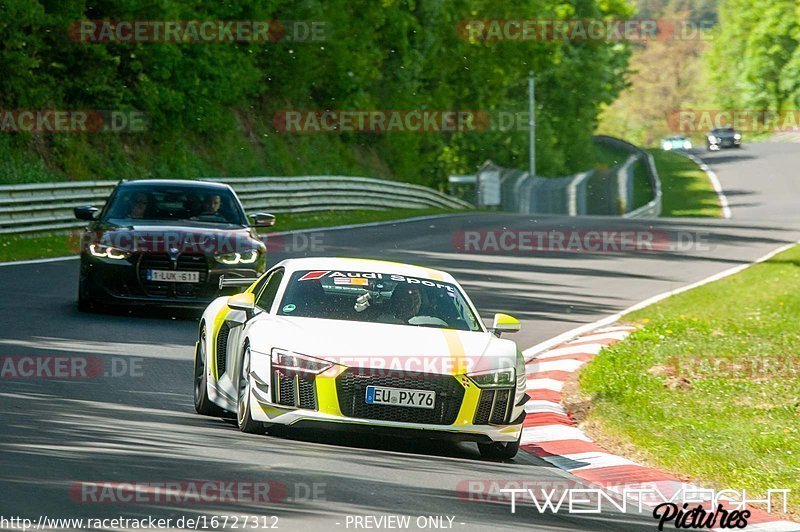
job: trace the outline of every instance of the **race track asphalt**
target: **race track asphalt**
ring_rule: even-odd
[[[397,441],[347,434],[293,434],[284,438],[241,435],[230,421],[196,416],[192,406],[192,356],[197,327],[196,316],[184,313],[80,314],[75,307],[77,260],[0,267],[0,356],[83,354],[97,356],[122,374],[82,380],[0,379],[0,516],[41,517],[170,517],[209,515],[277,515],[282,530],[347,530],[347,515],[453,516],[456,530],[514,529],[541,530],[654,530],[655,522],[649,515],[542,513],[525,506],[512,515],[508,504],[467,501],[458,492],[470,479],[561,483],[571,477],[524,452],[512,463],[483,462],[471,445]],[[718,174],[734,214],[730,220],[664,219],[647,221],[589,217],[537,217],[488,213],[318,233],[323,249],[301,249],[273,255],[273,262],[290,255],[336,255],[398,260],[447,270],[461,281],[487,321],[496,312],[507,312],[521,319],[524,329],[514,337],[522,349],[583,324],[610,315],[653,295],[679,287],[756,258],[777,247],[800,239],[798,208],[800,144],[764,143],[712,154],[700,154]],[[695,244],[652,252],[559,253],[545,252],[461,252],[455,246],[459,231],[502,230],[649,231],[670,241]],[[83,500],[76,488],[80,482],[184,482],[193,480],[279,482],[288,489],[288,500],[271,503],[94,503]],[[318,497],[306,496],[315,487]]]

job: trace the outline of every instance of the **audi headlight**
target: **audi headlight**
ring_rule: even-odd
[[[488,388],[513,387],[515,384],[515,372],[514,368],[501,369],[503,370],[486,371],[468,374],[468,377],[478,386],[482,388]]]
[[[295,372],[307,373],[317,375],[333,367],[334,363],[324,360],[292,352],[278,348],[274,348],[271,353],[272,365],[273,369],[280,369]]]
[[[246,264],[253,264],[258,258],[258,250],[251,250],[240,253],[236,252],[224,254],[216,255],[214,259],[223,264],[229,265]]]
[[[131,254],[130,252],[110,246],[99,244],[91,244],[89,247],[90,254],[96,257],[107,258],[117,260],[122,260],[128,258]]]

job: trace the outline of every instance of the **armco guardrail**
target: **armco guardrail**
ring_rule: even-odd
[[[628,151],[638,159],[644,161],[650,186],[653,192],[653,199],[646,204],[622,215],[626,218],[654,218],[660,216],[662,209],[662,193],[660,179],[652,155],[632,144],[620,139],[603,135],[595,135],[595,142],[617,147]],[[624,189],[632,192],[634,167],[635,159],[630,159],[618,170],[623,174],[619,177],[620,183],[623,179],[627,184]],[[629,202],[632,196],[628,194],[627,201]]]
[[[662,191],[661,184],[653,158],[651,154],[645,153],[644,155],[648,173],[654,195],[653,199],[645,205],[625,214],[624,217],[629,218],[655,218],[661,215],[662,209]],[[631,166],[628,170],[629,172],[633,171]],[[632,180],[631,176],[628,180]]]
[[[347,210],[364,209],[379,210],[391,208],[473,208],[468,203],[424,186],[364,177],[326,176],[205,178],[202,180],[228,183],[235,189],[247,211],[264,210],[275,213],[308,212],[326,210]],[[117,181],[77,182],[0,186],[0,234],[15,234],[57,231],[83,227],[87,222],[75,220],[73,216],[74,207],[86,205],[102,206],[115,186]]]
[[[532,177],[526,172],[500,167],[503,184],[502,203],[504,210],[529,214],[560,214],[572,216],[583,215],[611,215],[640,218],[659,217],[661,210],[661,184],[652,157],[646,152],[634,145],[613,137],[599,135],[594,137],[596,142],[629,152],[630,156],[621,164],[610,169],[594,169],[565,177]],[[634,179],[635,167],[640,161],[644,162],[650,187],[653,192],[653,199],[644,206],[632,210],[634,186],[638,184]]]

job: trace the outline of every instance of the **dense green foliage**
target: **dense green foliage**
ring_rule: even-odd
[[[713,28],[717,20],[717,0],[637,0],[638,16],[662,20],[664,26],[679,28],[673,37],[648,42],[638,47],[632,56],[627,77],[629,85],[612,105],[604,109],[598,129],[600,133],[623,138],[638,145],[654,146],[665,136],[676,133],[687,134],[687,131],[676,131],[667,118],[681,109],[716,109],[720,104],[714,100],[717,93],[726,93],[713,88],[706,58],[713,36]],[[701,141],[702,132],[697,132],[695,142]]]
[[[593,150],[591,143],[599,106],[616,98],[628,57],[626,45],[600,42],[470,42],[457,32],[460,21],[470,18],[623,18],[632,14],[626,0],[461,0],[442,2],[351,0],[245,0],[234,2],[164,1],[0,0],[0,109],[121,109],[145,111],[150,125],[145,133],[0,134],[0,182],[148,177],[186,177],[224,175],[365,174],[441,186],[449,173],[469,172],[489,157],[502,166],[527,166],[527,135],[522,130],[451,133],[339,133],[304,134],[277,132],[273,126],[273,114],[285,109],[474,110],[490,113],[527,111],[527,71],[537,71],[538,167],[543,174],[560,175],[590,166]],[[69,38],[70,25],[81,20],[291,20],[323,22],[324,40],[307,42],[221,43],[82,43]]]
[[[692,23],[702,27],[707,27],[712,26],[716,23],[717,19],[718,0],[636,0],[637,13],[643,18],[674,18],[676,15],[681,14]]]
[[[796,109],[800,101],[800,7],[795,0],[764,0],[757,2],[746,0],[722,0],[720,6],[720,23],[709,58],[716,82],[719,87],[720,104],[727,108],[754,110],[775,110]]]

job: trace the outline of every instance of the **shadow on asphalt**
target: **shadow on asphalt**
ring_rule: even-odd
[[[701,158],[705,162],[711,164],[723,164],[745,160],[756,159],[756,156],[741,152],[740,150],[746,150],[746,148],[742,148],[737,150],[727,150],[715,152],[697,152],[697,156]]]
[[[74,381],[57,383],[58,394],[44,393],[33,383],[11,382],[3,391],[3,406],[0,421],[6,429],[0,447],[0,483],[4,491],[3,507],[22,514],[26,501],[47,501],[48,514],[66,518],[79,516],[145,518],[149,516],[276,515],[288,522],[320,518],[331,528],[337,513],[369,514],[454,515],[471,526],[529,529],[532,522],[565,530],[651,530],[653,525],[648,516],[624,515],[609,511],[599,514],[540,513],[529,505],[521,505],[511,516],[508,501],[486,500],[484,493],[471,491],[468,482],[480,479],[500,482],[540,482],[544,486],[565,482],[538,463],[493,463],[475,459],[475,454],[456,446],[418,442],[389,442],[343,434],[329,438],[312,435],[276,438],[242,434],[223,419],[205,418],[192,414],[185,393],[167,409],[159,407],[164,402],[129,390],[123,381],[119,387],[90,389]],[[156,483],[193,481],[244,482],[268,482],[278,495],[267,501],[234,500],[188,502],[173,500],[121,502],[117,493],[93,490],[92,483]],[[339,466],[335,471],[318,469],[319,460],[329,461],[333,455]],[[315,486],[320,487],[319,496],[310,496]],[[98,503],[98,492],[110,498]]]

